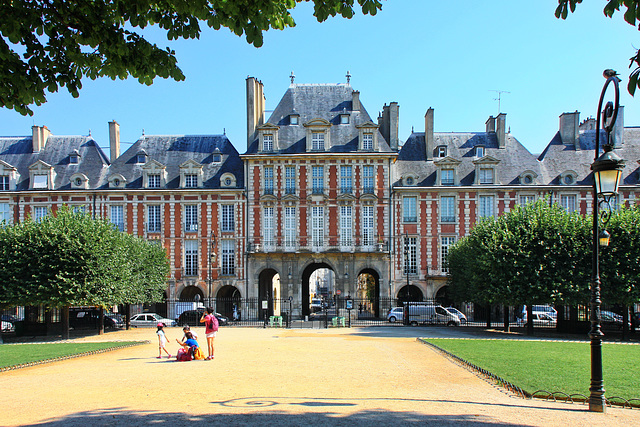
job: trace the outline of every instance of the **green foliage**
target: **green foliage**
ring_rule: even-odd
[[[73,212],[64,206],[54,215],[50,215],[37,223],[29,219],[21,223],[0,229],[0,304],[61,306],[76,305],[109,306],[126,303],[160,301],[165,287],[169,266],[164,249],[135,237],[118,231],[107,221],[93,219],[87,214]]]
[[[340,15],[346,18],[353,17],[355,0],[171,0],[160,2],[145,0],[109,0],[52,2],[43,0],[14,0],[0,4],[0,105],[26,115],[32,115],[31,104],[42,105],[46,100],[46,92],[56,92],[59,87],[66,87],[72,96],[79,97],[83,76],[92,79],[103,77],[126,79],[129,75],[150,86],[156,77],[169,78],[180,81],[185,78],[177,63],[174,51],[149,43],[136,29],[142,30],[149,25],[154,25],[165,31],[168,40],[199,38],[202,23],[216,30],[224,26],[238,36],[245,35],[247,42],[259,48],[263,43],[263,32],[272,29],[283,29],[296,25],[290,13],[301,1],[314,1],[314,16],[321,22],[332,16]],[[364,14],[375,15],[382,7],[381,0],[357,0]]]
[[[590,373],[589,369],[590,347],[588,342],[549,342],[514,340],[480,340],[428,339],[428,341],[472,363],[493,373],[531,393],[538,390],[559,391],[569,394],[579,393],[588,396]],[[618,396],[629,399],[638,397],[638,384],[640,373],[635,363],[640,357],[640,346],[610,344],[604,343],[603,348],[603,370],[607,397]]]
[[[626,10],[623,15],[624,20],[629,24],[640,29],[640,0],[608,0],[603,11],[605,16],[612,18],[615,12],[624,7]],[[640,50],[636,50],[635,55],[630,58],[630,67],[637,66],[631,73],[627,87],[629,93],[633,96],[636,90],[640,85],[639,76],[640,78]],[[575,11],[577,4],[582,3],[582,0],[558,0],[558,5],[555,11],[556,18],[567,19],[569,11],[573,13]]]
[[[577,214],[570,214],[557,205],[549,206],[544,198],[523,207],[518,206],[503,216],[482,221],[471,230],[470,234],[457,242],[448,252],[448,278],[452,297],[459,301],[474,301],[486,303],[501,303],[510,305],[552,303],[556,302],[571,303],[584,302],[590,269],[588,223]]]

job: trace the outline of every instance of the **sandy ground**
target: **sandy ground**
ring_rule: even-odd
[[[37,425],[60,426],[111,425],[250,425],[396,425],[414,423],[437,425],[616,426],[640,425],[640,410],[608,408],[606,414],[589,413],[586,405],[548,402],[518,398],[452,362],[397,328],[364,328],[313,330],[289,330],[242,328],[221,328],[216,341],[216,358],[212,361],[177,362],[158,358],[154,329],[137,329],[78,339],[82,341],[149,340],[153,343],[106,353],[0,373],[0,426]],[[182,337],[180,328],[167,328],[167,335],[174,344],[170,346],[172,353],[179,348],[173,339]]]

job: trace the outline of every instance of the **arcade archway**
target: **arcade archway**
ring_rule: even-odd
[[[435,296],[435,300],[441,305],[445,307],[451,306],[452,305],[452,301],[450,296],[449,295],[449,288],[446,284],[438,290]]]
[[[304,270],[302,276],[302,290],[301,294],[302,312],[302,316],[307,316],[311,314],[310,305],[310,280],[313,273],[317,270],[322,269],[326,269],[334,271],[332,267],[325,263],[314,263],[307,266]],[[321,286],[327,288],[327,293],[330,286]],[[327,297],[329,295],[318,295]]]
[[[356,288],[359,314],[361,317],[363,313],[369,313],[377,318],[380,314],[380,281],[378,272],[370,268],[362,269],[357,277]]]
[[[398,306],[403,306],[405,302],[419,302],[424,301],[424,296],[422,291],[417,286],[413,285],[405,285],[398,291],[397,298]]]
[[[227,285],[220,288],[216,295],[216,311],[222,314],[231,320],[241,320],[242,311],[244,307],[241,306],[241,295],[239,290],[235,286]]]
[[[274,315],[274,301],[281,294],[280,289],[280,275],[275,269],[265,269],[260,273],[258,281],[258,313],[261,319],[263,318]],[[266,305],[266,309],[262,308]]]

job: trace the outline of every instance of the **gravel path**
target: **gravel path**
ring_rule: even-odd
[[[415,335],[426,335],[423,328],[364,328],[313,330],[285,330],[242,328],[221,328],[216,341],[216,360],[210,361],[177,362],[158,358],[154,329],[140,329],[78,339],[82,341],[149,340],[153,343],[96,355],[0,373],[0,425],[84,426],[89,425],[166,425],[177,426],[198,424],[219,425],[281,425],[320,426],[388,425],[412,423],[439,425],[613,426],[640,425],[640,410],[609,408],[606,414],[588,413],[586,405],[545,402],[518,398],[480,378],[415,340]],[[182,335],[180,328],[167,328],[167,335],[173,342]],[[178,345],[174,344],[169,347],[176,352]],[[202,337],[205,331],[197,329]]]

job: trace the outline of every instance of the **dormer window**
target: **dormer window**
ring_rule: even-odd
[[[291,114],[289,117],[289,121],[290,125],[298,125],[299,123],[299,115],[297,114]]]
[[[259,151],[269,153],[279,150],[278,140],[278,136],[279,126],[270,123],[266,123],[257,128],[258,133],[258,137]]]
[[[499,183],[497,179],[496,172],[496,168],[500,161],[492,156],[484,156],[483,158],[471,161],[475,166],[475,174],[474,185],[486,185],[497,184]]]
[[[109,184],[109,188],[124,188],[126,183],[126,180],[122,175],[118,174],[114,174],[108,178]]]
[[[180,186],[183,188],[198,188],[202,186],[202,171],[203,165],[199,163],[192,159],[189,159],[180,165]]]
[[[521,185],[532,185],[534,184],[537,177],[537,174],[532,171],[528,170],[519,175],[519,180]]]
[[[236,185],[236,179],[234,175],[230,173],[227,172],[221,176],[221,186],[229,188],[237,186]]]
[[[271,134],[265,134],[263,137],[263,151],[273,151],[273,135]]]
[[[350,120],[350,117],[348,113],[343,113],[341,114],[340,115],[340,124],[349,124]]]
[[[483,146],[476,146],[475,149],[475,157],[480,158],[484,157],[485,153],[485,147]]]
[[[436,153],[435,157],[442,158],[446,157],[447,155],[447,147],[442,145],[437,147],[436,148]]]
[[[330,133],[331,123],[324,119],[316,118],[304,124],[306,131],[306,152],[318,152],[327,151],[331,149]]]
[[[362,146],[363,150],[368,151],[372,151],[373,149],[373,133],[364,133],[363,136]]]
[[[48,188],[48,175],[42,174],[36,174],[32,177],[34,177],[33,182],[33,188],[38,189],[44,189]]]
[[[572,185],[576,183],[577,179],[577,173],[574,171],[570,170],[562,173],[560,177],[560,184],[563,185]]]
[[[146,162],[147,156],[146,152],[142,151],[136,154],[136,163],[141,164],[145,164]]]
[[[325,149],[325,143],[324,136],[325,136],[324,132],[312,132],[312,150],[315,151],[324,151]]]
[[[359,130],[359,144],[358,149],[364,151],[377,151],[378,147],[377,135],[378,133],[378,126],[369,120],[368,122],[355,127]]]
[[[441,171],[441,185],[454,185],[455,181],[454,180],[454,169],[448,168],[443,168]]]
[[[154,159],[146,164],[143,168],[143,188],[163,188],[166,184],[166,167]]]
[[[35,163],[29,167],[30,181],[30,188],[35,189],[53,189],[53,185],[55,177],[55,172],[52,166],[40,160]]]
[[[160,183],[161,179],[160,178],[160,174],[149,174],[148,177],[148,188],[160,188]]]
[[[445,157],[447,158],[436,160],[434,161],[434,165],[438,168],[436,178],[436,185],[449,186],[453,186],[458,185],[457,172],[458,168],[461,163],[460,161],[449,157]]]
[[[79,154],[75,149],[74,151],[69,157],[69,163],[72,164],[78,164],[80,155]]]

